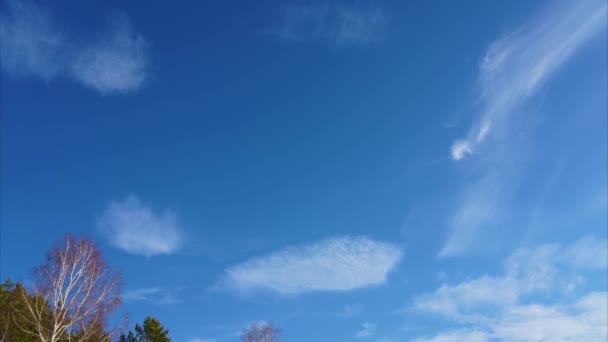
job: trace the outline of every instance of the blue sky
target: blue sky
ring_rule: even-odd
[[[115,320],[127,317],[133,325],[149,315],[162,320],[176,342],[237,342],[239,331],[253,321],[272,321],[283,328],[285,341],[476,341],[605,340],[607,335],[608,124],[607,7],[606,1],[470,1],[465,3],[414,1],[250,1],[161,3],[133,1],[52,2],[12,0],[1,2],[0,277],[26,281],[49,247],[67,232],[94,237],[110,264],[124,275],[123,305]]]

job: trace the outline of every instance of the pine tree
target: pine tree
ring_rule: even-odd
[[[148,317],[144,319],[143,326],[136,324],[135,329],[137,337],[137,342],[170,342],[171,340],[168,336],[169,330],[164,328],[160,321],[152,317]]]
[[[126,335],[123,333],[121,333],[120,337],[119,342],[138,342],[135,336],[132,331],[129,331],[127,335]]]
[[[0,285],[0,341],[36,342],[40,340],[35,335],[27,333],[26,331],[34,331],[34,325],[24,317],[27,317],[26,301],[33,301],[34,297],[30,295],[22,284],[18,283],[13,283],[10,278]],[[51,311],[45,310],[45,316],[49,316]]]

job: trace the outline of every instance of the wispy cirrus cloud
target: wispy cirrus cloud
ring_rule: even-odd
[[[362,339],[371,337],[375,335],[376,333],[377,328],[377,324],[370,322],[364,322],[360,330],[356,332],[355,337],[359,339]]]
[[[0,54],[0,64],[3,71],[16,78],[38,78],[49,81],[59,77],[71,79],[102,94],[123,93],[139,89],[147,78],[147,56],[143,37],[133,31],[126,16],[120,13],[112,16],[107,28],[101,30],[98,36],[88,38],[83,42],[75,41],[73,32],[59,28],[49,11],[32,3],[15,0],[8,2],[5,10],[0,17],[0,38],[3,44]]]
[[[54,77],[62,71],[62,63],[61,48],[66,45],[64,34],[58,30],[47,12],[36,6],[16,1],[9,1],[6,5],[6,9],[0,16],[0,39],[4,47],[0,50],[0,64],[3,70],[13,75],[22,77],[35,76],[48,80]]]
[[[287,295],[311,291],[344,291],[384,283],[389,273],[401,258],[402,252],[396,245],[375,241],[365,237],[339,237],[325,240],[310,245],[285,248],[269,255],[253,259],[228,268],[218,282],[219,287],[240,291],[267,290]]]
[[[285,7],[279,24],[269,31],[282,40],[294,42],[303,41],[322,41],[333,47],[364,46],[384,41],[386,33],[386,27],[388,23],[388,16],[384,11],[378,8],[357,8],[328,3],[323,4],[298,6],[294,5]]]
[[[583,47],[601,33],[606,26],[607,3],[600,0],[555,2],[528,23],[507,36],[492,43],[488,49],[479,69],[480,110],[466,136],[455,141],[450,148],[453,161],[465,161],[471,178],[456,198],[454,211],[448,221],[450,228],[449,235],[438,255],[442,257],[456,256],[478,250],[488,236],[494,236],[504,208],[508,202],[513,190],[524,175],[522,171],[525,159],[530,149],[530,130],[524,122],[533,120],[523,115],[522,107],[542,86],[554,74]]]
[[[171,254],[179,250],[183,244],[183,239],[181,230],[177,223],[175,214],[169,210],[159,213],[154,212],[151,208],[141,204],[139,199],[132,194],[122,201],[111,201],[98,220],[97,225],[99,230],[108,240],[110,244],[132,254],[151,256],[166,254]]]
[[[608,315],[608,293],[585,290],[590,286],[583,286],[586,279],[598,274],[605,274],[608,262],[608,240],[587,236],[568,246],[561,246],[556,244],[542,245],[532,249],[521,249],[512,254],[506,261],[504,274],[497,276],[486,275],[453,285],[444,284],[435,291],[416,297],[414,306],[417,311],[434,313],[452,320],[460,327],[426,338],[421,338],[414,341],[493,340],[516,340],[520,341],[559,340],[601,340],[606,338],[608,333],[605,323]],[[561,298],[566,296],[575,300],[554,299],[548,303],[546,297]],[[582,259],[590,262],[581,263]],[[544,298],[541,302],[538,298]]]
[[[439,253],[439,257],[450,257],[467,253],[471,253],[479,248],[480,241],[487,241],[488,234],[495,234],[494,230],[484,229],[498,221],[499,209],[503,202],[505,195],[501,188],[502,182],[506,182],[508,178],[504,175],[514,171],[511,167],[506,166],[501,170],[492,169],[483,171],[478,179],[467,185],[465,189],[456,195],[456,203],[454,212],[449,217],[448,222],[450,230],[448,238],[444,243]]]
[[[479,79],[481,100],[483,104],[482,110],[466,137],[455,142],[452,147],[452,158],[457,161],[474,152],[476,146],[484,142],[493,129],[499,129],[518,106],[531,96],[565,63],[586,43],[606,27],[606,19],[607,3],[601,0],[585,0],[575,2],[565,1],[557,2],[527,24],[512,33],[490,45],[481,63]]]
[[[160,305],[165,304],[173,304],[181,302],[181,299],[179,298],[178,291],[174,289],[160,288],[142,288],[140,289],[135,289],[126,291],[123,295],[123,299],[127,302],[140,301],[149,302]]]
[[[346,317],[352,317],[361,313],[364,309],[364,305],[359,304],[355,304],[353,305],[346,305],[342,310],[340,313],[341,316]]]
[[[458,330],[442,333],[432,337],[424,338],[416,338],[411,342],[460,342],[464,341],[471,342],[483,342],[488,341],[488,335],[485,333],[480,331],[461,329],[463,330]]]

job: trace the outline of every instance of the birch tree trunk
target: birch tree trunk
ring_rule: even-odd
[[[91,240],[85,239],[77,239],[68,234],[65,240],[55,245],[49,252],[46,262],[35,270],[34,300],[24,298],[27,305],[27,314],[25,318],[37,328],[31,332],[39,336],[41,342],[58,342],[59,340],[73,342],[84,342],[92,336],[102,333],[108,316],[113,311],[120,305],[120,277],[118,273],[114,273],[106,264],[99,250]]]

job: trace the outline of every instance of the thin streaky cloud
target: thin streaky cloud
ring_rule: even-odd
[[[435,336],[426,338],[417,338],[411,341],[414,342],[460,342],[464,341],[471,342],[485,342],[489,340],[488,334],[482,331],[470,330],[463,329],[461,330],[456,330],[439,334]]]
[[[504,195],[501,186],[508,179],[505,175],[510,169],[506,167],[499,170],[495,169],[486,171],[481,175],[479,179],[472,183],[467,185],[467,187],[463,192],[456,195],[456,210],[449,216],[449,222],[450,232],[438,255],[440,257],[450,257],[474,252],[481,248],[481,241],[487,241],[488,234],[495,232],[490,229],[483,229],[497,223],[499,212],[499,208],[501,204],[501,199]]]
[[[137,289],[129,290],[123,293],[122,298],[127,302],[132,302],[139,301],[148,302],[161,305],[166,304],[173,304],[181,302],[177,290],[164,288],[143,288]]]
[[[151,208],[142,204],[137,197],[132,195],[121,201],[111,201],[96,223],[99,230],[109,242],[112,245],[132,254],[142,255],[147,257],[166,254],[172,254],[178,251],[183,246],[183,239],[181,229],[178,225],[175,213],[169,210],[159,213],[154,212]]]
[[[530,152],[532,143],[531,130],[524,122],[532,122],[531,113],[525,113],[522,109],[524,104],[564,65],[580,50],[601,33],[605,32],[607,17],[607,5],[605,1],[594,0],[555,2],[528,23],[490,45],[479,68],[480,110],[466,136],[454,141],[451,147],[451,156],[454,161],[461,162],[474,176],[455,197],[454,211],[448,219],[449,230],[447,239],[438,254],[439,258],[477,253],[487,246],[488,237],[499,234],[500,223],[505,221],[507,214],[504,209],[525,173],[523,162]]]
[[[484,142],[491,130],[499,127],[519,105],[532,95],[565,63],[583,46],[606,27],[607,2],[600,0],[584,0],[580,1],[562,1],[556,3],[523,27],[490,45],[480,65],[479,83],[483,108],[466,137],[455,142],[452,147],[452,156],[455,161],[462,159],[473,152],[478,144]],[[464,150],[461,146],[468,146]]]
[[[330,38],[336,46],[361,45],[367,45],[373,43],[381,42],[384,38],[387,21],[387,16],[381,9],[376,9],[364,11],[345,8],[338,8],[336,11],[336,26]]]
[[[397,341],[393,339],[385,336],[383,336],[378,338],[374,341],[379,342],[395,342]]]
[[[346,305],[340,313],[340,316],[347,317],[352,317],[361,313],[364,309],[364,305],[359,304],[356,304],[352,305]]]
[[[87,37],[84,44],[75,40],[73,33],[65,29],[59,29],[51,13],[44,8],[28,2],[15,0],[9,2],[0,16],[0,39],[3,44],[0,54],[0,64],[2,71],[15,78],[37,78],[49,81],[58,78],[71,79],[86,87],[93,89],[103,94],[122,93],[134,91],[143,86],[148,77],[147,54],[143,37],[133,31],[125,14],[119,13],[111,16],[108,27],[101,30],[99,34],[93,37]]]
[[[376,333],[377,328],[377,324],[370,322],[364,322],[360,330],[356,332],[355,337],[359,339],[362,339],[369,338],[375,335]]]
[[[357,8],[351,8],[333,4],[322,4],[320,5],[298,6],[289,6],[283,10],[279,24],[269,31],[282,40],[291,42],[308,41],[321,41],[333,47],[364,46],[381,42],[385,39],[388,16],[384,11],[378,8],[365,9]]]
[[[394,268],[401,257],[402,253],[399,247],[388,243],[375,241],[365,237],[340,237],[324,240],[310,245],[285,248],[269,255],[253,259],[226,269],[218,284],[219,287],[242,292],[257,290],[267,290],[281,294],[290,295],[310,291],[346,291],[373,285],[379,285],[386,282],[389,272]]]

